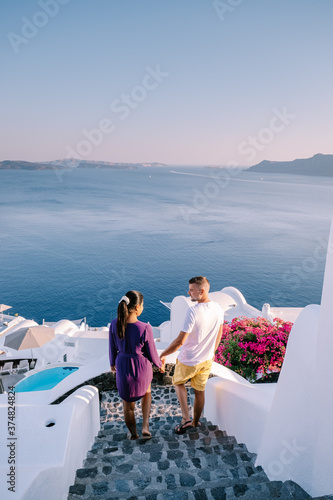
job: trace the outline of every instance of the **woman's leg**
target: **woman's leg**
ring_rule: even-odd
[[[151,405],[151,388],[150,385],[146,393],[143,397],[141,401],[142,415],[143,415],[142,434],[145,435],[150,435],[149,426],[149,420]]]
[[[136,426],[135,413],[134,415],[135,402],[127,402],[123,400],[123,407],[125,423],[131,434],[131,439],[133,440],[138,439],[139,435],[138,437]]]

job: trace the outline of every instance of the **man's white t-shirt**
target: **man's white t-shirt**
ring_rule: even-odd
[[[219,329],[224,320],[224,314],[223,310],[218,303],[211,301],[197,304],[189,308],[186,314],[182,331],[190,333],[182,347],[178,356],[178,360],[185,365],[193,366],[213,358],[215,351],[215,344]]]

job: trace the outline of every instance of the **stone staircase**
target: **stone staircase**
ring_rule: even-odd
[[[162,395],[153,391],[153,399],[156,403],[151,420],[150,428],[153,438],[149,440],[140,439],[133,441],[127,440],[127,431],[121,412],[121,402],[118,398],[102,402],[101,419],[101,429],[81,469],[77,470],[75,484],[70,487],[68,500],[112,500],[116,499],[159,500],[226,500],[239,498],[243,500],[294,499],[310,499],[311,497],[292,481],[269,481],[262,468],[254,465],[256,456],[248,451],[244,444],[238,444],[234,437],[228,435],[203,417],[201,428],[191,429],[181,436],[174,434],[173,429],[182,418],[178,415],[174,416],[176,406],[173,406],[173,415],[166,411],[167,405],[162,404],[168,393],[170,402],[175,396],[173,388],[161,388]],[[140,420],[137,419],[139,434],[141,430]]]

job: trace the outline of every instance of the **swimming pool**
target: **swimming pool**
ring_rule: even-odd
[[[31,375],[17,383],[15,387],[15,392],[20,392],[39,391],[52,389],[54,387],[61,381],[68,376],[78,370],[78,367],[73,367],[61,366],[59,367],[49,368]]]

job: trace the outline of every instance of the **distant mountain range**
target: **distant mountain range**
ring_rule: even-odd
[[[120,163],[86,160],[78,160],[71,158],[67,159],[59,160],[48,162],[32,162],[11,160],[7,160],[0,162],[0,169],[8,169],[39,170],[66,169],[73,168],[114,169],[133,169],[143,167],[159,167],[166,166],[165,164],[156,162],[150,163]]]
[[[298,159],[291,161],[284,161],[280,162],[276,161],[269,161],[265,160],[251,167],[246,171],[251,172],[276,173],[318,176],[324,176],[333,177],[333,155],[316,154],[312,157],[307,159]]]
[[[168,165],[156,162],[148,163],[123,163],[102,161],[86,160],[79,160],[72,158],[45,162],[30,162],[18,160],[7,160],[0,162],[0,170],[49,170],[56,169],[56,170],[73,168],[86,169],[136,169],[142,167],[163,167]],[[291,161],[271,161],[265,160],[245,170],[249,172],[276,173],[333,177],[333,155],[316,154],[312,158],[304,159],[298,159]],[[210,164],[209,168],[222,168]]]

